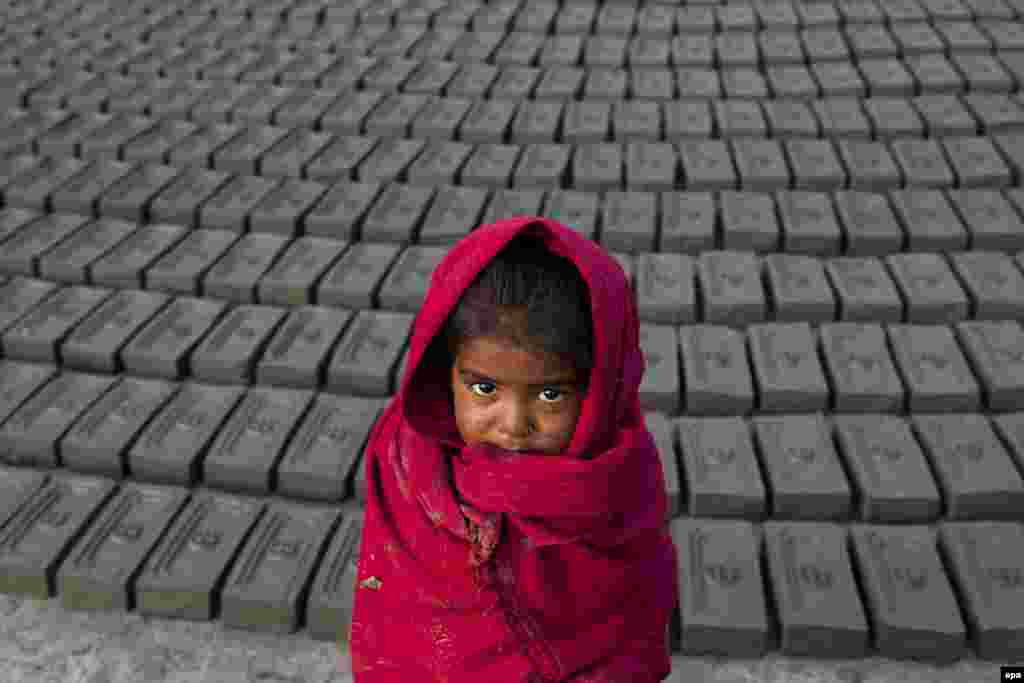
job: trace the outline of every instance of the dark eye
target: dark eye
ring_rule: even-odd
[[[560,389],[554,388],[546,388],[541,392],[541,396],[548,395],[548,397],[544,402],[553,403],[558,402],[563,397],[563,393]],[[554,393],[554,397],[550,396]]]
[[[482,396],[490,396],[495,388],[493,384],[489,382],[476,382],[468,385],[471,392],[475,393]],[[490,392],[485,391],[481,393],[474,391],[474,387],[490,387],[492,391]]]

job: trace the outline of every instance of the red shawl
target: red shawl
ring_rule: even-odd
[[[640,410],[638,392],[645,365],[639,344],[635,299],[622,267],[599,246],[552,219],[518,218],[479,228],[452,248],[434,272],[424,305],[416,317],[407,367],[399,391],[373,429],[366,450],[367,499],[350,640],[355,683],[554,683],[646,683],[663,680],[671,672],[665,630],[677,598],[675,549],[665,523],[667,501],[659,457]],[[513,237],[525,230],[537,235],[551,252],[571,259],[589,286],[594,336],[594,366],[575,432],[567,451],[559,455],[516,455],[486,446],[467,446],[458,435],[449,401],[450,369],[424,359],[428,346],[475,277]]]

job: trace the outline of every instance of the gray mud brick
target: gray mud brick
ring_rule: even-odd
[[[133,479],[157,483],[192,485],[198,480],[198,464],[200,458],[219,431],[225,420],[245,393],[242,387],[222,386],[185,382],[177,393],[157,414],[144,429],[128,454],[128,468]]]
[[[896,26],[906,22],[923,22],[928,20],[928,14],[922,6],[915,0],[879,0],[878,4],[884,12],[885,16],[891,25]]]
[[[410,246],[404,250],[386,276],[379,291],[379,300],[381,308],[392,311],[416,313],[421,307],[429,288],[431,274],[448,252],[448,247]]]
[[[600,213],[601,235],[600,240],[603,247],[608,250],[631,254],[655,249],[658,217],[657,195],[651,192],[626,192],[610,191],[605,194]]]
[[[716,60],[720,67],[755,66],[759,63],[759,51],[756,39],[753,33],[737,31],[724,31],[714,35]]]
[[[89,268],[91,281],[98,285],[121,288],[144,288],[144,272],[148,267],[182,240],[188,233],[188,229],[180,226],[165,224],[153,224],[140,227],[111,250],[93,262]]]
[[[598,194],[593,192],[582,192],[566,190],[554,190],[546,193],[541,213],[542,216],[554,219],[562,224],[575,230],[592,241],[598,241],[598,232],[600,205],[600,199]]]
[[[473,105],[473,101],[468,98],[442,97],[436,97],[429,102],[419,113],[411,124],[411,130],[412,136],[421,139],[443,141],[454,141],[458,135],[458,130]]]
[[[803,100],[818,97],[820,93],[818,84],[810,69],[802,64],[797,65],[769,66],[766,70],[767,81],[770,86],[771,92],[774,97],[799,99]]]
[[[640,6],[636,15],[636,32],[641,35],[665,37],[672,35],[675,29],[676,11],[672,6],[652,4]]]
[[[178,388],[177,384],[161,380],[150,380],[125,377],[88,409],[81,416],[65,435],[60,444],[61,459],[64,466],[74,471],[119,479],[124,477],[124,457],[130,445],[155,413],[170,400]]]
[[[839,319],[845,322],[901,322],[903,318],[903,304],[898,290],[883,262],[876,257],[843,257],[830,259],[824,264],[837,299]]]
[[[586,74],[585,70],[571,65],[555,65],[546,68],[535,89],[534,96],[535,100],[572,102],[581,92]]]
[[[317,397],[297,429],[277,469],[277,493],[298,499],[339,502],[351,496],[354,470],[372,428],[385,403],[384,399],[372,399],[322,394]]]
[[[255,365],[265,346],[285,315],[285,309],[267,306],[240,305],[234,307],[221,318],[193,351],[189,361],[190,375],[199,381],[223,384],[248,384],[253,377]]]
[[[668,35],[660,36],[638,35],[633,37],[630,41],[627,53],[627,65],[634,70],[633,76],[637,75],[641,68],[647,68],[666,67],[669,63],[671,50]]]
[[[541,69],[525,66],[506,66],[501,68],[489,91],[489,96],[496,100],[509,100],[522,101],[530,98],[542,74]]]
[[[889,97],[873,96],[862,101],[865,112],[870,119],[877,138],[884,140],[891,138],[918,138],[924,136],[924,124],[912,105],[911,100],[905,97]],[[906,140],[898,139],[892,144],[907,142],[926,142],[919,140]]]
[[[754,32],[760,28],[756,8],[753,4],[736,4],[727,4],[716,8],[717,21],[722,31],[741,32]]]
[[[311,586],[306,605],[306,624],[309,635],[315,640],[335,641],[348,639],[353,612],[355,587],[358,571],[358,559],[361,542],[363,512],[354,505],[345,510]]]
[[[713,6],[687,4],[676,7],[676,22],[678,32],[682,34],[690,33],[705,34],[713,34],[716,29],[716,19]]]
[[[761,54],[764,62],[769,65],[786,64],[803,64],[805,57],[799,34],[794,30],[773,30],[760,32],[759,39]]]
[[[381,397],[390,395],[396,387],[396,367],[411,330],[414,315],[410,313],[362,310],[358,312],[349,325],[334,351],[327,369],[327,389],[332,392],[358,396]]]
[[[900,168],[892,157],[885,143],[877,141],[851,139],[838,141],[838,150],[843,164],[848,172],[849,189],[857,191],[880,191],[897,188],[902,185],[902,176]]]
[[[301,623],[305,600],[317,566],[340,514],[336,508],[274,501],[269,505],[249,536],[225,582],[221,599],[221,622],[229,627],[278,634],[293,633]]]
[[[980,187],[985,188],[1008,187],[1012,181],[1011,169],[1005,163],[991,140],[981,137],[958,137],[956,138],[944,138],[942,144],[956,177],[956,185],[962,188]]]
[[[671,142],[681,138],[710,138],[713,130],[713,123],[710,106],[707,101],[695,100],[676,100],[664,103],[663,108],[665,127],[665,139]]]
[[[63,371],[58,374],[10,415],[0,431],[0,451],[6,464],[30,467],[34,469],[52,469],[60,466],[59,441],[80,415],[113,386],[118,379],[114,377]]]
[[[321,384],[322,374],[329,352],[353,315],[350,311],[336,307],[300,306],[292,310],[270,340],[256,366],[255,375],[257,383],[278,386],[315,389]]]
[[[162,163],[166,161],[168,151],[187,138],[197,132],[200,128],[195,124],[187,121],[163,119],[156,122],[153,127],[122,146],[122,156],[125,161],[142,161],[156,163]]]
[[[611,102],[588,100],[566,102],[562,122],[562,140],[572,144],[582,144],[598,142],[604,142],[608,137],[611,126]]]
[[[962,92],[966,86],[961,75],[943,54],[926,54],[905,58],[906,67],[918,84],[919,91],[925,95],[948,93],[952,94]]]
[[[748,361],[744,334],[737,330],[722,326],[700,324],[680,327],[680,345],[683,371],[684,409],[688,415],[723,415],[746,414],[754,408],[754,389]]]
[[[73,115],[69,112],[55,111],[41,111],[31,110],[26,112],[19,109],[6,110],[3,116],[4,122],[4,133],[0,143],[0,151],[5,156],[17,154],[31,154],[39,152],[38,141],[50,128],[61,124]]]
[[[0,395],[0,425],[4,422],[13,414],[43,386],[53,378],[58,369],[54,366],[49,364],[39,364],[8,360],[0,360],[0,379],[5,390]],[[11,510],[5,506],[0,508],[5,516]],[[1,514],[0,520],[7,522]]]
[[[798,139],[784,141],[785,151],[792,171],[794,187],[798,189],[826,191],[845,188],[847,179],[847,175],[831,141],[816,139]]]
[[[1005,161],[1010,167],[1013,172],[1015,182],[1019,183],[1024,175],[1024,135],[1015,132],[1013,133],[1004,133],[996,135],[992,138],[1004,156]]]
[[[3,197],[7,187],[14,181],[44,161],[43,157],[30,154],[10,155],[4,155],[0,152],[0,197]],[[0,232],[0,239],[9,234],[10,228]],[[11,210],[8,206],[5,211]],[[7,203],[5,198],[3,203]]]
[[[702,298],[702,320],[707,323],[739,326],[764,321],[766,317],[766,302],[761,276],[761,264],[758,256],[751,252],[723,250],[702,252],[698,259],[698,277]]]
[[[628,86],[628,72],[622,68],[602,67],[587,67],[588,74],[584,85],[583,100],[609,101],[613,103],[626,98]]]
[[[991,135],[999,134],[1020,130],[1024,125],[1024,109],[1019,102],[1004,94],[971,92],[963,96],[963,103],[978,120],[982,132]]]
[[[954,251],[967,248],[969,235],[962,222],[942,191],[936,190],[913,189],[892,191],[889,196],[893,208],[907,235],[906,248],[910,251]]]
[[[354,54],[335,62],[332,66],[318,76],[318,86],[323,89],[330,89],[340,92],[355,91],[363,76],[378,60],[372,57],[368,57],[363,54]]]
[[[818,330],[823,366],[828,374],[832,393],[832,410],[836,413],[892,413],[901,411],[904,403],[904,389],[887,346],[884,328],[878,324],[841,322],[822,324]]]
[[[1006,412],[1014,410],[1019,406],[1024,388],[1024,354],[1020,351],[1024,335],[1018,323],[1013,321],[973,321],[958,323],[955,329],[959,342],[982,388],[986,407],[993,412]]]
[[[202,462],[202,477],[205,485],[235,493],[270,494],[277,463],[291,434],[313,399],[313,391],[281,388],[254,387],[247,390],[246,394],[214,440]]]
[[[715,46],[713,34],[685,33],[672,38],[670,44],[672,52],[671,59],[673,65],[677,67],[697,67],[710,68],[715,64]]]
[[[443,245],[453,245],[477,226],[484,207],[488,199],[488,191],[470,187],[438,185],[433,201],[423,221],[418,240],[419,244],[430,246]]]
[[[151,220],[197,228],[200,224],[200,208],[205,201],[213,196],[232,177],[225,172],[208,170],[200,168],[191,168],[186,170],[155,196],[150,204],[149,213]]]
[[[260,172],[260,157],[284,138],[288,131],[284,128],[266,125],[250,124],[243,127],[240,133],[212,154],[213,169],[237,174],[256,175]]]
[[[124,114],[120,114],[115,116],[103,126],[91,132],[83,138],[80,144],[80,156],[85,160],[111,160],[116,161],[119,157],[122,145],[151,128],[157,123],[153,118]]]
[[[762,106],[771,137],[784,139],[789,138],[813,138],[819,136],[820,128],[818,122],[808,103],[794,100],[778,100],[774,99],[762,101]]]
[[[82,286],[70,286],[58,289],[16,322],[5,330],[2,337],[3,352],[6,357],[20,360],[55,363],[59,361],[58,350],[62,341],[79,322],[112,293],[108,290]]]
[[[912,252],[901,254],[892,254],[884,258],[904,301],[905,321],[916,324],[933,324],[952,323],[968,318],[969,302],[966,294],[958,283],[957,278],[942,255],[935,253]]]
[[[823,137],[841,139],[860,139],[867,140],[873,135],[871,122],[863,108],[860,99],[856,97],[841,97],[837,96],[814,100],[811,105],[820,123]]]
[[[382,138],[375,147],[359,164],[356,170],[356,179],[361,182],[387,182],[404,180],[408,168],[421,153],[426,145],[426,141],[422,140],[393,139]]]
[[[666,325],[694,324],[697,319],[696,283],[696,268],[694,258],[687,253],[648,253],[636,255],[636,292],[639,316],[642,322]]]
[[[112,480],[62,473],[53,477],[31,496],[0,532],[0,588],[4,593],[22,595],[43,599],[56,596],[56,576],[58,567],[66,556],[71,544],[87,527],[117,487]]]
[[[961,600],[972,644],[983,659],[1009,661],[1020,659],[1022,652],[1021,639],[1024,629],[1020,615],[1023,608],[1020,588],[1022,571],[1019,554],[1007,556],[1007,549],[1021,548],[1024,537],[1021,525],[1005,522],[946,522],[939,527],[938,540],[946,561],[950,577]]]
[[[597,11],[597,5],[587,2],[585,3],[572,3],[561,5],[555,23],[555,34],[585,34],[591,32]]]
[[[245,303],[256,301],[257,286],[260,279],[285,250],[290,241],[284,236],[262,233],[250,233],[240,239],[204,274],[201,287],[203,295]]]
[[[585,67],[592,68],[619,69],[625,66],[628,41],[626,37],[602,35],[591,35],[586,38],[582,62]]]
[[[925,22],[923,17],[921,21],[893,23],[890,27],[891,34],[900,48],[902,55],[907,56],[931,53],[944,52],[946,48],[945,43],[940,35],[933,26]]]
[[[771,252],[778,248],[780,241],[780,234],[775,205],[772,195],[747,191],[724,190],[719,194],[722,237],[722,249],[738,251]]]
[[[756,383],[759,411],[767,413],[807,413],[827,410],[829,403],[829,388],[816,351],[816,340],[812,329],[807,322],[789,323],[767,323],[750,325],[748,333],[753,374]]]
[[[722,517],[760,519],[766,512],[766,491],[760,472],[750,431],[746,419],[735,416],[728,417],[680,418],[674,420],[679,439],[681,460],[687,493],[687,514],[694,517]]]
[[[728,143],[724,140],[706,139],[683,139],[676,144],[682,170],[684,187],[691,191],[717,191],[735,188],[739,181]]]
[[[321,119],[321,126],[325,131],[340,135],[359,135],[364,133],[363,123],[370,113],[385,97],[384,93],[371,90],[349,90],[325,111]]]
[[[922,659],[945,664],[966,655],[966,633],[958,605],[937,550],[934,530],[920,526],[892,527],[857,525],[850,531],[871,623],[875,650],[884,657]]]
[[[970,91],[991,93],[1010,92],[1016,87],[1014,79],[1002,64],[994,55],[986,54],[973,54],[953,53],[950,58],[954,65],[962,74]]]
[[[447,60],[456,42],[463,33],[461,29],[454,27],[445,27],[435,23],[433,28],[428,30],[422,39],[416,43],[408,53],[409,58],[426,62],[429,60],[435,63],[442,63],[434,60]],[[406,82],[405,87],[409,87],[411,80]]]
[[[167,253],[152,264],[145,272],[145,280],[148,288],[161,291],[186,294],[197,294],[200,290],[200,283],[204,275],[213,265],[239,238],[238,233],[226,230],[203,229],[191,231],[187,236]]]
[[[851,190],[837,192],[833,195],[837,216],[840,220],[844,234],[844,253],[850,257],[879,256],[904,250],[905,234],[894,212],[889,199],[885,194]]]
[[[773,416],[752,418],[753,430],[771,494],[772,519],[807,520],[844,520],[850,517],[852,502],[852,492],[834,445],[831,430],[822,414]]]
[[[694,191],[685,191],[685,193],[663,193],[659,195],[658,210],[663,223],[658,232],[657,251],[693,254],[715,248],[716,242],[715,234],[718,215],[714,194],[707,190],[700,193]]]
[[[509,129],[510,142],[520,145],[548,143],[554,142],[558,139],[563,111],[563,103],[559,102],[539,101],[524,101],[519,106]]]
[[[61,282],[84,284],[93,282],[90,273],[90,266],[104,254],[113,249],[135,231],[139,226],[135,223],[111,219],[99,219],[88,223],[48,252],[39,259],[39,271],[42,277]]]
[[[680,601],[679,645],[685,654],[711,654],[736,657],[759,657],[770,645],[771,634],[759,556],[760,539],[753,525],[740,521],[678,519],[671,522],[671,533],[677,549]]]
[[[809,255],[828,256],[838,255],[841,250],[842,234],[830,194],[798,190],[783,190],[775,193],[775,202],[778,212],[782,248],[788,253]]]
[[[260,279],[257,288],[258,299],[261,303],[285,306],[295,306],[311,303],[314,298],[314,291],[317,283],[327,270],[348,246],[347,242],[326,238],[307,236],[294,240],[284,253]]]
[[[842,657],[854,658],[867,656],[870,648],[870,635],[866,613],[847,552],[848,538],[846,529],[834,524],[807,522],[785,523],[769,522],[764,526],[767,566],[775,602],[779,610],[781,651],[791,656]]]
[[[675,326],[641,323],[639,333],[640,345],[644,356],[646,369],[639,391],[641,406],[644,410],[658,411],[668,415],[678,414],[680,405],[680,372],[678,350],[678,330]]]
[[[671,143],[651,142],[634,139],[625,144],[625,152],[624,156],[626,185],[628,189],[642,191],[669,191],[674,189],[678,171],[676,151]]]
[[[907,422],[901,417],[893,415],[866,414],[836,416],[834,420],[837,442],[858,492],[860,509],[859,516],[862,521],[884,524],[933,521],[941,512],[939,492],[924,455]]]
[[[956,95],[925,95],[913,98],[912,102],[925,121],[928,133],[930,137],[968,136],[976,134],[977,123]],[[956,160],[951,157],[956,171]]]
[[[858,66],[872,98],[909,97],[915,94],[916,84],[913,76],[902,61],[894,59],[869,59],[860,61]]]
[[[1024,320],[1024,277],[1007,254],[979,249],[949,254],[949,262],[970,301],[970,318],[978,320]]]
[[[334,140],[334,135],[327,133],[319,133],[308,129],[296,128],[287,134],[261,155],[259,170],[261,175],[273,177],[302,177],[307,163],[317,157],[324,148]]]
[[[762,72],[754,67],[729,67],[721,70],[720,74],[722,89],[722,96],[736,100],[762,99],[767,98],[773,94],[781,97],[784,93],[770,93],[769,84]]]
[[[479,144],[486,143],[502,143],[516,115],[517,103],[511,100],[482,100],[474,104],[459,126],[459,138],[462,142]]]
[[[298,90],[281,105],[275,112],[273,121],[275,125],[287,128],[296,128],[300,127],[313,128],[319,128],[321,118],[326,111],[339,97],[339,93],[326,90],[311,90],[304,89]]]
[[[378,103],[366,118],[364,125],[364,132],[368,135],[383,137],[404,137],[410,133],[412,122],[420,112],[431,100],[430,96],[421,94],[400,93],[389,95]]]
[[[435,193],[435,188],[392,183],[386,186],[366,215],[360,231],[360,239],[371,242],[385,242],[408,243],[415,241],[423,218]]]
[[[971,369],[967,359],[958,344],[952,328],[938,325],[892,324],[888,328],[889,340],[893,355],[907,389],[909,411],[943,413],[951,412],[976,411],[981,407],[981,388]]]
[[[791,176],[781,144],[778,140],[738,139],[731,142],[732,150],[740,180],[740,185],[743,190],[764,192],[787,188],[791,182]]]
[[[165,156],[169,164],[177,166],[185,166],[212,167],[212,157],[214,152],[242,133],[243,127],[233,124],[213,124],[199,128],[196,132],[181,139],[168,148]]]
[[[543,45],[545,35],[518,30],[514,30],[506,34],[503,40],[491,57],[489,61],[499,66],[516,65],[530,66],[534,63]]]
[[[306,164],[305,171],[305,176],[313,181],[330,182],[341,179],[351,180],[357,167],[378,143],[378,139],[374,137],[338,135],[323,150]]]
[[[576,146],[572,162],[572,185],[575,190],[594,192],[617,190],[623,186],[625,170],[622,146],[617,143],[584,143]]]
[[[134,290],[123,290],[115,292],[95,309],[74,328],[60,345],[60,356],[64,365],[85,371],[112,373],[120,370],[119,353],[134,333],[151,319],[169,301],[164,294]]]
[[[241,82],[252,83],[269,86],[277,82],[278,74],[296,59],[296,55],[289,50],[279,48],[275,46],[269,46],[259,50],[257,58],[251,62],[239,73],[238,78]]]
[[[665,485],[665,490],[668,500],[667,520],[678,517],[682,514],[683,502],[682,478],[676,444],[676,428],[666,415],[656,412],[645,412],[644,417],[645,424],[653,439],[659,454],[662,467]]]
[[[265,195],[253,206],[249,215],[249,228],[251,232],[275,233],[289,236],[303,232],[305,219],[307,215],[327,190],[328,186],[317,182],[300,180],[296,178],[285,178]]]
[[[80,112],[50,127],[36,137],[35,144],[36,149],[40,155],[52,157],[70,157],[77,156],[80,151],[80,143],[91,133],[101,128],[112,120],[112,115],[93,112]]]
[[[495,65],[479,63],[462,63],[454,78],[447,84],[446,93],[449,97],[459,97],[473,100],[484,97],[498,76],[499,70]]]
[[[97,213],[98,199],[107,189],[134,169],[134,164],[109,160],[102,160],[88,165],[50,195],[50,204],[54,211],[90,215]]]
[[[563,186],[567,177],[572,148],[568,145],[544,143],[525,144],[512,180],[513,187],[522,188],[558,188]],[[436,174],[432,181],[435,185],[440,180],[453,184],[449,179]]]
[[[197,81],[184,81],[176,82],[171,79],[165,79],[166,87],[158,88],[149,101],[144,106],[149,115],[157,119],[167,117],[186,119],[189,112],[199,98],[214,85]]]
[[[56,156],[44,156],[37,165],[24,168],[5,185],[3,196],[5,205],[9,207],[40,210],[40,211],[52,209],[50,198],[65,184],[88,167],[88,163],[74,158],[60,158]]]
[[[852,24],[848,21],[843,30],[852,52],[856,55],[858,61],[862,62],[868,59],[895,57],[899,55],[899,47],[885,25],[881,23],[862,23]]]
[[[45,473],[24,469],[0,466],[0,490],[2,494],[0,506],[0,528],[7,523],[40,488],[48,481],[48,477]],[[4,366],[0,363],[0,373]]]
[[[835,319],[836,304],[821,259],[787,252],[764,255],[765,282],[771,301],[771,318],[778,322],[791,322],[806,321],[814,323],[823,323]]]
[[[317,302],[322,305],[355,309],[370,309],[378,306],[379,302],[377,298],[380,285],[403,247],[397,244],[359,242],[351,245],[337,262],[333,265],[319,282],[317,290]]]
[[[192,497],[147,559],[134,580],[134,606],[140,614],[168,618],[183,618],[195,621],[211,620],[216,614],[219,585],[235,556],[263,509],[264,502],[210,491],[201,491]]]
[[[804,50],[810,63],[838,63],[850,60],[850,50],[842,33],[836,25],[805,26],[800,35],[802,39]]]
[[[167,165],[143,163],[135,170],[118,181],[107,189],[98,201],[98,211],[101,216],[143,222],[149,219],[149,205],[152,199],[174,180],[182,170]]]
[[[768,127],[758,100],[735,100],[719,99],[714,101],[712,105],[719,135],[724,138],[765,138],[768,133]]]
[[[630,83],[629,88],[630,96],[637,100],[648,100],[658,103],[671,100],[676,96],[676,74],[668,68],[660,68],[645,66],[632,68],[629,78]]]
[[[177,379],[185,374],[187,366],[187,357],[191,351],[214,325],[226,309],[224,302],[188,297],[181,297],[174,300],[147,323],[121,350],[121,359],[125,370],[140,376]]]
[[[199,223],[202,228],[213,229],[225,229],[240,232],[246,231],[249,223],[249,215],[265,196],[280,185],[280,181],[251,175],[234,175],[198,208]]]
[[[914,430],[930,460],[943,494],[946,518],[957,520],[1019,519],[1024,499],[1024,485],[1011,457],[997,435],[987,417],[983,415],[919,415],[911,416]]]

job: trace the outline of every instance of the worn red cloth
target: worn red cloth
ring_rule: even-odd
[[[675,550],[665,522],[667,504],[661,462],[640,410],[638,392],[645,365],[639,345],[638,319],[631,287],[618,262],[593,242],[553,220],[518,218],[478,228],[452,248],[434,272],[426,299],[414,325],[407,368],[398,393],[375,425],[366,448],[367,499],[350,636],[351,657],[355,683],[548,683],[646,683],[664,680],[671,670],[665,630],[677,598]],[[468,285],[509,241],[524,230],[539,236],[548,250],[572,260],[589,286],[594,332],[594,366],[575,432],[567,451],[558,455],[515,454],[486,446],[467,446],[458,434],[449,400],[450,368],[429,360],[428,348]]]

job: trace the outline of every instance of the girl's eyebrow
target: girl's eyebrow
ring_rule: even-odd
[[[570,375],[560,377],[556,377],[544,382],[527,385],[531,388],[571,384],[575,383],[575,377]],[[500,384],[501,382],[490,377],[480,372],[467,368],[460,368],[460,374],[466,377],[479,381],[485,381]]]

